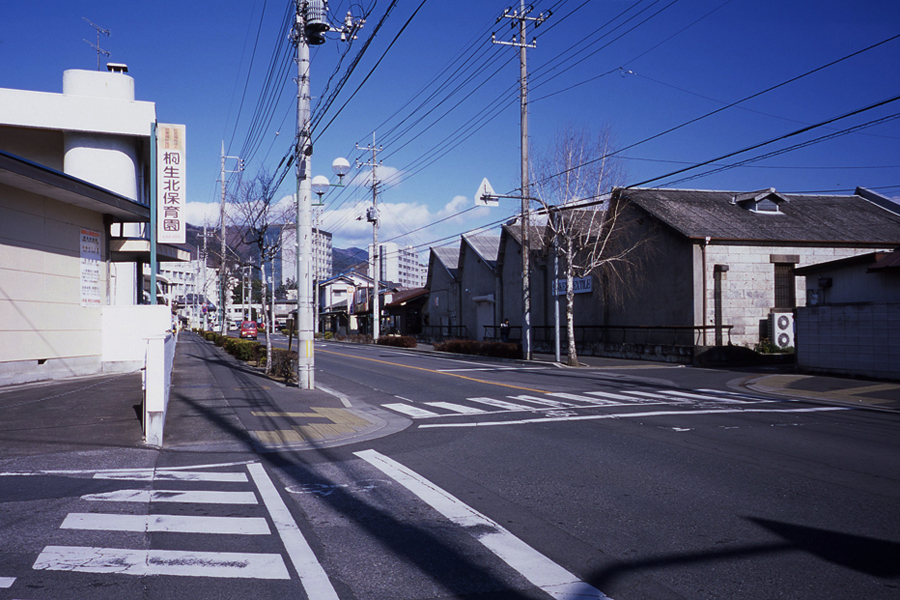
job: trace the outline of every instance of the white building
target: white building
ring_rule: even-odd
[[[138,264],[149,261],[149,240],[143,236],[149,216],[151,125],[156,119],[155,104],[134,99],[134,80],[121,69],[108,72],[69,70],[63,74],[62,94],[0,88],[0,385],[134,368],[143,362],[143,352],[123,342],[144,332],[163,332],[172,325],[168,307],[140,307],[144,277]],[[159,245],[160,260],[186,260],[187,254],[172,247]],[[139,318],[133,310],[146,308]]]
[[[420,262],[418,255],[413,247],[400,247],[394,242],[379,243],[379,263],[380,267],[379,276],[381,281],[388,281],[398,284],[404,289],[424,288],[427,276],[427,266]],[[368,248],[370,258],[369,263],[369,275],[374,276],[372,272],[373,266],[372,260],[374,247],[371,243]]]
[[[332,276],[333,267],[332,234],[326,231],[318,229],[313,229],[313,241],[312,245],[313,261],[313,267],[312,276],[315,281],[324,281]],[[283,228],[280,255],[280,274],[279,285],[285,285],[288,280],[295,281],[297,277],[297,263],[296,258],[297,246],[296,227],[290,225]]]

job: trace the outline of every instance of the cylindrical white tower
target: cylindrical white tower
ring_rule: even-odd
[[[138,199],[136,138],[130,136],[70,131],[65,133],[64,148],[64,172],[134,200]],[[123,100],[134,102],[134,79],[126,74],[80,70],[66,70],[63,77],[63,94],[88,98]],[[104,110],[108,110],[109,103],[104,103]],[[91,110],[88,103],[86,110]]]

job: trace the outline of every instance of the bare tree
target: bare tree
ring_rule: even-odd
[[[594,136],[575,126],[568,126],[558,133],[549,151],[537,161],[535,195],[547,215],[547,242],[554,244],[555,251],[563,259],[566,284],[566,327],[568,343],[568,365],[578,366],[574,329],[575,279],[603,271],[607,277],[621,278],[622,272],[630,264],[638,244],[620,244],[620,240],[626,213],[624,204],[609,201],[612,189],[623,184],[624,172],[619,161],[609,156],[611,149],[611,134],[608,126]]]
[[[266,309],[267,289],[267,263],[269,267],[269,275],[274,273],[274,260],[280,251],[282,243],[281,229],[292,220],[294,203],[290,202],[281,204],[276,201],[277,184],[268,172],[261,170],[257,175],[248,181],[241,182],[233,199],[233,221],[240,233],[242,243],[253,248],[258,255],[263,285],[262,306],[269,333],[274,328],[274,288],[268,312]],[[272,373],[272,345],[270,336],[267,332],[266,357],[266,373]]]

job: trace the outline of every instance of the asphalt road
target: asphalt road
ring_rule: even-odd
[[[622,600],[742,598],[883,599],[900,597],[900,451],[897,415],[742,394],[727,384],[736,374],[659,365],[616,370],[563,369],[549,365],[483,361],[344,344],[316,344],[316,383],[342,395],[332,403],[375,416],[385,426],[361,440],[300,450],[259,447],[248,433],[268,414],[272,420],[312,414],[295,390],[279,387],[219,356],[212,346],[192,342],[181,349],[197,364],[182,374],[181,385],[193,394],[194,410],[172,425],[173,445],[161,451],[113,448],[21,458],[0,477],[0,599],[70,598],[298,598],[360,600],[603,598]],[[213,421],[215,443],[191,444]]]

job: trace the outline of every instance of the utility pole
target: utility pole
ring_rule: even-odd
[[[314,389],[314,313],[312,281],[313,277],[311,212],[312,208],[311,195],[312,191],[311,158],[312,153],[310,95],[310,62],[309,45],[322,45],[325,41],[324,33],[332,31],[339,32],[343,41],[355,39],[355,32],[363,25],[361,20],[354,21],[349,11],[345,18],[343,28],[332,28],[327,21],[327,0],[296,0],[294,25],[291,34],[292,40],[296,45],[296,60],[298,67],[297,142],[295,159],[297,171],[297,280],[298,292],[297,315],[298,364],[297,373],[299,389]]]
[[[536,48],[536,39],[529,44],[526,35],[526,26],[528,21],[533,21],[537,27],[552,13],[542,13],[537,17],[527,17],[533,7],[526,7],[525,0],[520,0],[520,7],[516,12],[508,7],[497,21],[507,18],[518,22],[519,29],[518,36],[510,42],[496,40],[496,34],[492,35],[492,43],[513,46],[519,48],[520,64],[520,106],[521,190],[522,197],[521,204],[522,279],[523,309],[522,341],[525,360],[531,360],[532,354],[531,305],[529,228],[530,194],[528,154],[527,72],[526,54],[527,48]]]
[[[364,163],[357,162],[357,167],[364,166],[372,166],[372,189],[373,205],[367,212],[367,221],[373,223],[373,250],[372,255],[374,287],[373,310],[373,340],[376,344],[379,338],[380,320],[380,302],[379,298],[380,276],[380,253],[378,243],[378,226],[377,193],[378,184],[377,173],[377,152],[383,148],[375,146],[375,135],[373,131],[373,143],[365,148],[361,148],[357,143],[356,148],[360,150],[372,151],[372,158],[370,162]]]
[[[238,156],[225,156],[224,139],[221,145],[221,171],[220,175],[221,189],[220,218],[219,222],[221,249],[219,276],[219,297],[221,309],[220,328],[220,334],[225,335],[227,331],[226,324],[227,315],[226,310],[226,287],[227,283],[226,252],[225,213],[226,199],[226,173],[235,173],[243,170],[243,162]],[[226,170],[226,159],[234,159],[238,160],[238,168],[234,170]]]

